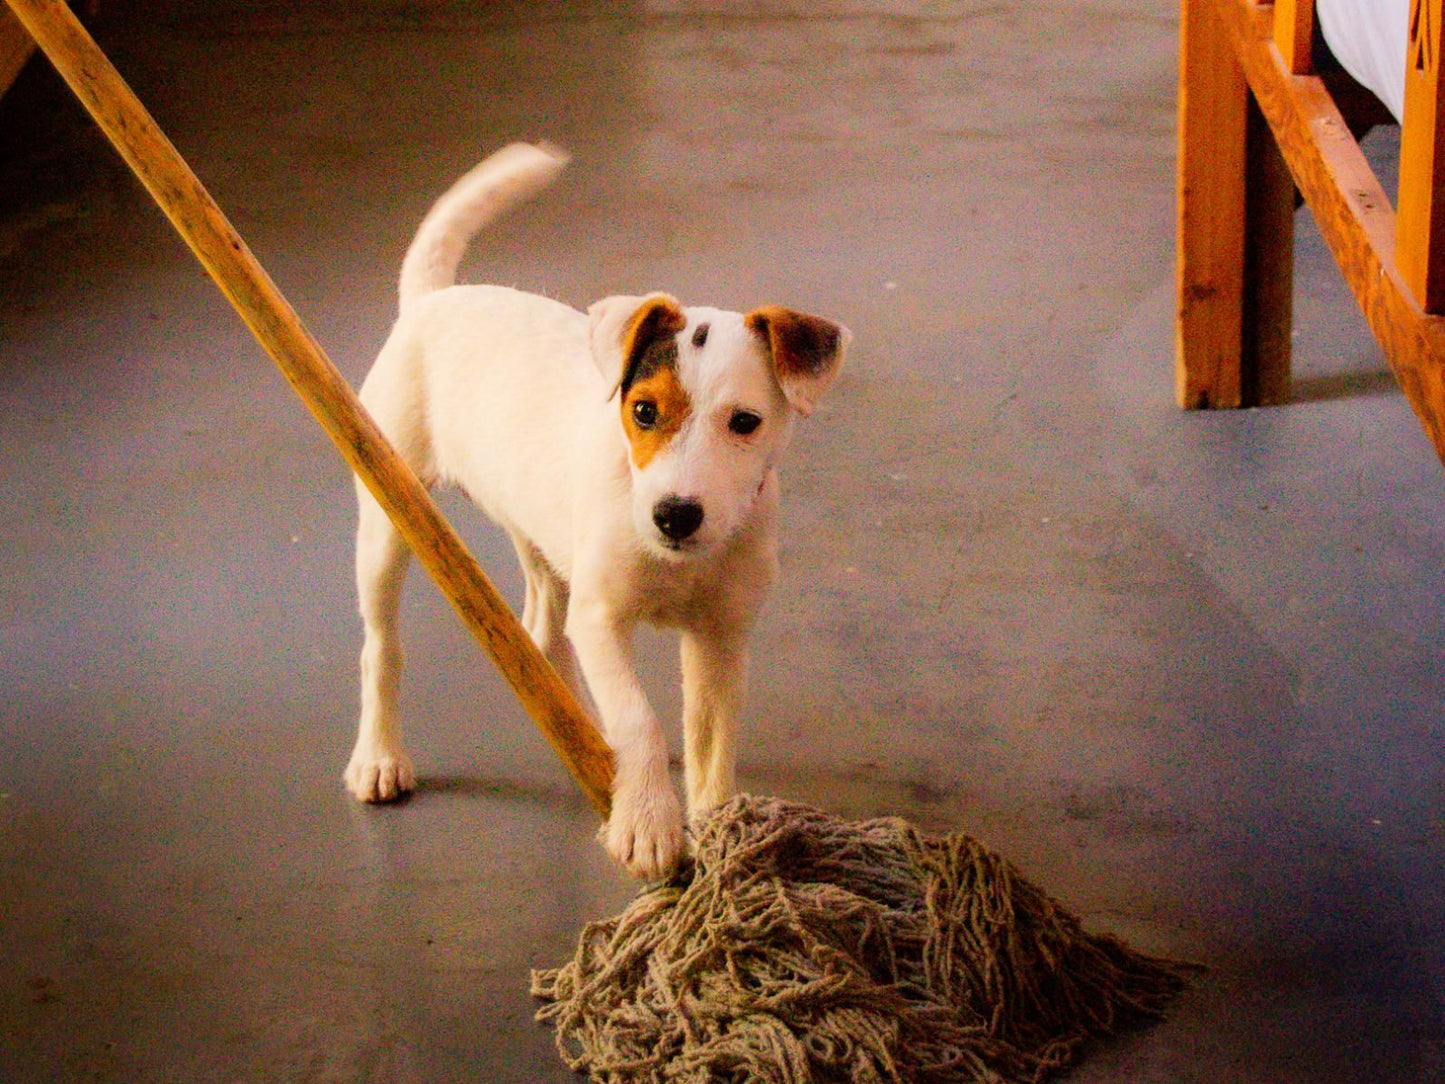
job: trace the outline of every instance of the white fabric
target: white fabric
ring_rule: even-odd
[[[1359,82],[1374,92],[1398,120],[1402,119],[1405,64],[1408,37],[1409,0],[1317,0],[1316,13],[1324,39],[1343,67]]]

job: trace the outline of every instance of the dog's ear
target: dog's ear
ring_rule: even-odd
[[[811,414],[817,402],[839,371],[851,334],[847,328],[825,319],[778,306],[763,306],[745,316],[746,326],[763,338],[769,350],[778,382],[791,406],[805,417]]]
[[[629,374],[648,346],[661,337],[678,334],[686,325],[686,319],[677,300],[666,293],[654,293],[644,296],[611,296],[589,306],[590,343],[594,361],[606,381],[610,396],[626,383]]]

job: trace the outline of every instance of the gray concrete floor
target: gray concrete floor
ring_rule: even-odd
[[[739,307],[777,301],[841,317],[857,334],[848,370],[786,465],[785,578],[761,624],[741,774],[748,788],[981,835],[1099,928],[1213,968],[1167,1023],[1096,1050],[1075,1081],[1445,1081],[1445,477],[1306,221],[1300,222],[1296,401],[1278,410],[1183,416],[1171,407],[1175,7],[1166,0],[1015,5],[886,3],[188,3],[170,0],[103,14],[96,34],[348,376],[358,382],[393,318],[397,264],[420,213],[461,170],[509,138],[550,138],[577,158],[561,186],[484,238],[467,275],[544,291],[579,306],[607,293],[666,287],[687,301]],[[359,808],[342,791],[356,695],[349,482],[339,460],[135,183],[45,67],[34,61],[0,111],[0,1082],[570,1080],[531,1016],[527,968],[563,960],[582,922],[620,908],[632,891],[593,843],[591,813],[428,582],[408,586],[406,706],[423,789],[399,808]],[[510,597],[519,587],[506,541],[446,501]],[[657,703],[676,713],[672,646],[656,637],[644,653]]]

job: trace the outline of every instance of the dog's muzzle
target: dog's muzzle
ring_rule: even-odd
[[[653,521],[659,531],[671,546],[679,546],[697,532],[704,519],[704,510],[701,504],[694,500],[669,495],[658,502],[653,509]]]

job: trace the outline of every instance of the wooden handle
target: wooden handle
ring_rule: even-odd
[[[165,213],[359,477],[364,481],[422,563],[485,649],[601,815],[608,816],[614,768],[610,749],[564,682],[549,665],[437,507],[417,476],[397,453],[202,185],[68,7],[57,0],[7,0],[8,4]]]

